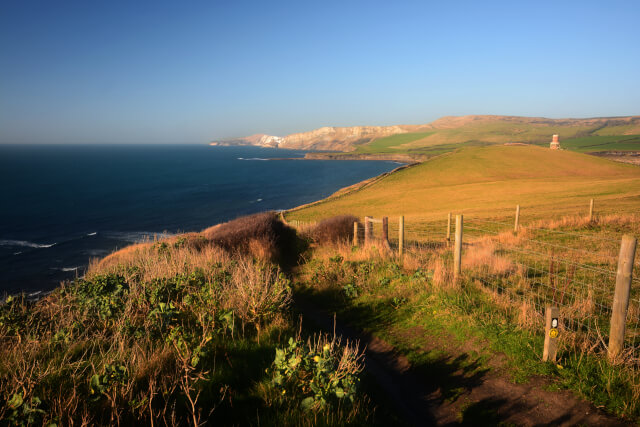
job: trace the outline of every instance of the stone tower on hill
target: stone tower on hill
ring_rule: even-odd
[[[550,149],[552,149],[556,150],[560,149],[559,137],[556,133],[556,135],[553,135],[552,141],[550,144]]]

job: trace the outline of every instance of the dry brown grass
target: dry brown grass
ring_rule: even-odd
[[[297,249],[297,240],[296,231],[282,222],[274,212],[267,212],[244,217],[206,229],[201,234],[214,245],[218,246],[230,252],[244,254],[279,263],[295,261]]]
[[[640,233],[640,215],[636,214],[610,214],[606,215],[597,215],[590,221],[588,217],[575,215],[571,216],[565,216],[559,219],[543,220],[535,221],[526,227],[532,229],[539,228],[555,230],[560,229],[577,229],[586,228],[594,226],[602,226],[606,225],[615,227],[624,228],[629,232]]]
[[[307,234],[315,243],[326,245],[341,242],[349,242],[353,239],[354,223],[358,222],[358,218],[352,215],[342,215],[325,219],[321,221],[315,226],[308,230]]]
[[[46,401],[47,411],[42,422],[56,419],[63,424],[89,423],[126,424],[138,419],[170,425],[199,424],[207,417],[200,409],[203,398],[199,384],[207,383],[210,372],[193,360],[206,358],[215,370],[212,352],[246,338],[259,340],[263,332],[287,327],[287,310],[291,301],[291,291],[288,280],[271,260],[281,260],[295,251],[296,233],[268,213],[245,218],[211,228],[202,233],[190,233],[132,245],[99,260],[92,261],[84,280],[74,284],[67,284],[36,303],[27,303],[23,300],[12,303],[10,312],[0,313],[14,320],[0,324],[0,403],[18,393],[27,400],[37,396]],[[102,375],[110,364],[126,370],[126,376],[100,396],[100,404],[92,404],[87,397],[89,380],[95,375]],[[205,408],[212,409],[216,389],[207,392]],[[118,280],[122,294],[110,289],[104,280]],[[6,417],[10,408],[0,404],[0,419]],[[218,393],[224,398],[226,391]]]
[[[463,257],[464,269],[483,269],[490,274],[501,276],[506,276],[512,273],[516,270],[515,265],[507,258],[502,256],[496,255],[496,244],[489,238],[485,238],[466,248]]]
[[[91,262],[86,275],[89,279],[99,274],[122,274],[127,281],[148,282],[154,279],[165,277],[171,277],[181,274],[187,274],[197,269],[208,270],[214,263],[227,263],[231,260],[232,256],[222,249],[214,246],[207,246],[200,250],[195,249],[189,246],[184,246],[164,251],[160,245],[165,242],[158,242],[133,245],[116,252],[101,260],[95,260]]]

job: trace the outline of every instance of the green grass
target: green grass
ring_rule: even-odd
[[[534,146],[491,146],[458,150],[387,176],[362,189],[325,200],[311,206],[288,212],[287,218],[305,221],[317,220],[339,214],[386,216],[404,215],[409,223],[445,219],[448,212],[462,213],[488,217],[511,215],[516,205],[521,204],[523,220],[563,214],[575,214],[588,207],[590,197],[596,199],[599,212],[626,212],[640,208],[640,169],[634,166],[621,164],[583,154],[567,151],[556,151]]]
[[[640,151],[640,135],[615,135],[613,136],[592,136],[572,139],[561,141],[561,147],[569,150],[586,153],[590,152],[611,151]]]
[[[374,140],[367,145],[359,146],[355,153],[363,153],[367,154],[372,153],[388,153],[405,152],[405,150],[397,150],[398,146],[419,140],[433,134],[435,132],[424,132],[420,133],[410,133],[394,135]]]
[[[349,256],[327,258],[332,252],[325,249],[322,254],[311,256],[297,284],[297,292],[303,292],[317,303],[338,313],[338,319],[362,330],[383,338],[412,362],[412,375],[425,379],[425,383],[441,388],[443,401],[453,402],[472,389],[492,367],[488,361],[497,354],[505,355],[503,365],[499,370],[518,382],[527,382],[531,376],[546,376],[553,388],[567,388],[577,392],[585,398],[615,414],[637,420],[640,416],[640,406],[637,399],[640,388],[640,375],[628,366],[610,365],[602,355],[569,347],[562,347],[557,364],[540,362],[544,338],[541,329],[531,329],[519,325],[519,307],[500,305],[470,277],[454,289],[447,290],[435,285],[429,270],[407,271],[393,261],[374,257],[364,261],[352,261]],[[461,416],[470,419],[478,415],[463,409]],[[350,285],[350,292],[345,292],[345,283]]]
[[[375,407],[357,385],[360,369],[353,348],[348,356],[344,346],[325,338],[313,352],[301,353],[305,365],[278,363],[278,354],[290,347],[289,337],[301,344],[316,331],[303,330],[302,335],[290,310],[291,282],[275,265],[252,258],[230,255],[203,240],[198,248],[188,246],[188,239],[178,236],[168,240],[131,246],[92,266],[85,278],[61,287],[38,302],[28,301],[21,297],[9,297],[0,306],[0,425],[68,425],[82,422],[99,425],[130,425],[174,422],[181,425],[204,423],[231,425],[369,425],[374,422]],[[343,382],[332,380],[337,375]]]
[[[377,139],[365,144],[356,146],[355,154],[418,154],[427,155],[443,153],[460,147],[494,145],[500,145],[508,143],[521,143],[548,146],[553,134],[560,135],[561,145],[567,143],[570,149],[587,152],[592,151],[586,146],[602,143],[610,143],[607,149],[628,150],[638,150],[635,145],[622,142],[628,139],[630,133],[638,133],[638,126],[636,122],[624,125],[604,122],[595,123],[583,122],[559,122],[550,120],[512,117],[491,117],[482,116],[478,117],[445,118],[432,123],[433,130],[394,135]]]

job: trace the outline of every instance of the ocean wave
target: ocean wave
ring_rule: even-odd
[[[249,161],[267,161],[271,159],[263,158],[243,158],[239,157],[238,160]]]
[[[41,244],[27,241],[17,240],[0,240],[0,246],[17,246],[21,247],[40,248],[49,248],[57,244],[56,242],[49,244]]]
[[[83,252],[86,253],[84,254],[94,257],[99,257],[107,255],[112,251],[105,249],[91,249]]]
[[[96,232],[90,232],[92,233],[88,233],[85,235],[90,236],[94,236],[98,233]]]
[[[13,255],[19,255],[23,253],[22,251],[17,251],[19,252],[14,252]]]
[[[66,272],[76,271],[80,268],[82,267],[78,266],[76,267],[66,267],[60,268],[61,271]]]
[[[170,237],[175,234],[168,233],[148,232],[144,231],[124,232],[113,231],[105,233],[106,237],[111,239],[120,240],[131,243],[137,243],[156,240]]]

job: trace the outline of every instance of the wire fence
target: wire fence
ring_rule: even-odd
[[[464,258],[467,275],[511,304],[521,304],[523,317],[531,316],[534,323],[541,323],[547,305],[559,307],[562,320],[560,327],[576,340],[588,346],[606,345],[610,330],[617,271],[618,253],[621,240],[590,234],[530,227],[514,233],[512,224],[502,224],[477,218],[465,219],[464,229],[467,243]],[[625,341],[624,346],[630,356],[637,363],[640,357],[640,283],[636,263],[627,312]]]
[[[506,220],[467,216],[463,222],[462,272],[467,279],[477,284],[507,309],[520,311],[519,322],[536,330],[543,327],[546,306],[557,306],[560,310],[560,329],[572,344],[592,348],[606,348],[610,329],[619,254],[622,234],[630,231],[636,233],[637,219],[613,215],[607,220],[586,219],[582,217],[568,217],[554,221],[534,221],[522,227]],[[390,217],[384,234],[380,217],[369,221],[361,218],[354,244],[363,245],[366,239],[364,223],[369,222],[371,229],[370,242],[375,246],[386,233],[389,250],[397,252],[400,246],[400,228],[403,228],[402,252],[420,260],[433,259],[433,253],[438,253],[446,269],[451,271],[455,221],[445,216],[441,221],[427,221],[411,218]],[[640,365],[640,262],[634,263],[624,339],[625,359]]]

